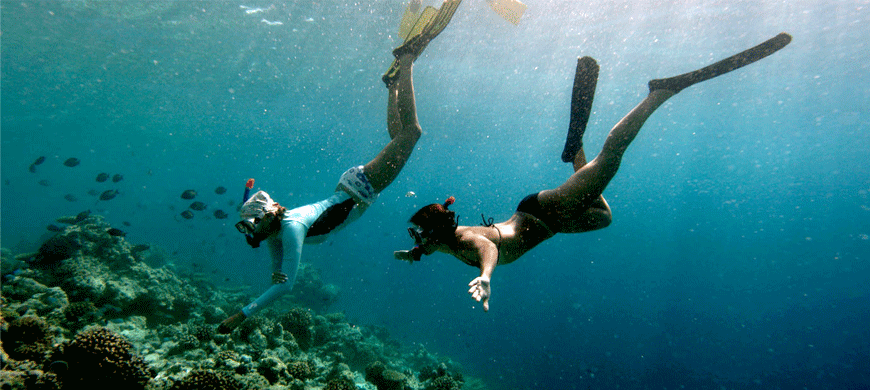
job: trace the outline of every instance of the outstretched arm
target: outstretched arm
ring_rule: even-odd
[[[476,278],[469,283],[469,293],[475,301],[482,302],[485,311],[489,311],[489,300],[491,293],[490,283],[492,274],[498,262],[498,247],[491,241],[480,235],[476,235],[466,241],[466,244],[473,246],[474,250],[479,254],[480,258],[479,269],[480,267],[480,276]]]

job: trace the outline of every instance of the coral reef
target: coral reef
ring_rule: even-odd
[[[122,386],[136,388],[144,388],[155,374],[144,362],[141,358],[133,353],[133,346],[126,339],[106,328],[100,327],[94,327],[81,332],[76,336],[74,340],[51,356],[49,368],[56,373],[64,387],[76,387],[88,385],[113,386]]]
[[[280,322],[286,331],[287,329],[294,337],[297,343],[301,349],[306,350],[312,345],[314,338],[314,322],[313,317],[310,311],[304,308],[297,307],[290,310],[280,318]]]
[[[0,389],[63,389],[83,387],[170,390],[213,388],[217,389],[362,390],[424,390],[459,389],[462,385],[461,369],[448,359],[431,354],[421,347],[407,349],[390,339],[386,328],[354,325],[341,313],[328,313],[328,306],[338,298],[338,287],[324,283],[310,263],[301,268],[296,287],[285,302],[248,319],[229,335],[215,333],[216,325],[231,312],[252,299],[244,289],[220,290],[202,274],[199,282],[178,276],[167,254],[151,264],[143,260],[153,246],[131,245],[124,237],[107,234],[109,227],[99,215],[86,214],[58,219],[66,225],[40,247],[40,252],[15,254],[3,248],[2,294],[0,298]],[[292,307],[283,313],[279,307]]]
[[[245,389],[244,383],[236,379],[230,374],[223,372],[208,370],[193,370],[180,381],[174,384],[170,390],[199,390],[203,389],[226,390],[240,390]]]
[[[4,349],[8,354],[10,358],[18,360],[30,360],[36,362],[41,362],[45,359],[45,355],[50,349],[50,345],[53,339],[51,329],[49,325],[44,319],[34,316],[24,316],[12,320],[4,330],[0,333],[4,342]]]
[[[378,390],[404,390],[407,380],[405,375],[395,370],[387,368],[382,362],[377,361],[370,364],[365,371],[365,379],[375,385]]]

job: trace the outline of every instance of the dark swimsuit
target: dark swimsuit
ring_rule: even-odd
[[[534,193],[523,198],[517,207],[516,211],[526,213],[531,215],[540,221],[550,232],[555,233],[560,232],[562,227],[560,222],[544,210],[538,199],[538,193]]]

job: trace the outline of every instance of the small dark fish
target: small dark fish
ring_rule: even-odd
[[[96,177],[96,181],[99,182],[104,182],[109,178],[109,174],[107,173],[99,173]]]
[[[131,250],[132,253],[136,253],[144,251],[150,249],[150,246],[146,244],[140,244],[132,247]]]
[[[62,164],[68,167],[74,167],[80,164],[80,160],[76,158],[69,158]]]
[[[41,180],[37,183],[43,186],[50,186],[50,184],[48,180],[44,179],[42,180]]]
[[[119,174],[115,174],[112,178],[112,182],[115,183],[119,182],[123,180],[123,175]]]
[[[43,163],[46,159],[46,157],[44,156],[40,156],[34,161],[33,165],[39,165]]]
[[[225,187],[221,186],[220,186],[215,189],[215,193],[219,195],[223,194],[227,192],[227,190]]]
[[[123,221],[122,223],[123,225],[128,227],[131,226],[131,223],[127,221]]]
[[[47,226],[47,230],[53,232],[59,232],[63,230],[63,229],[55,225],[51,224]]]
[[[197,193],[195,190],[189,189],[190,190],[186,190],[181,194],[181,198],[184,199],[188,200],[193,199],[196,197]]]
[[[219,210],[215,210],[214,214],[215,218],[220,219],[224,219],[228,218],[228,214],[226,213],[222,210],[218,209]]]
[[[64,196],[64,199],[70,202],[74,202],[78,200],[77,197],[71,194],[68,194]]]
[[[190,208],[197,211],[201,211],[205,209],[206,209],[207,206],[202,202],[198,201],[196,201],[191,204],[190,204],[189,208]]]
[[[36,166],[35,164],[31,164],[29,167],[29,172],[34,173],[36,173]]]
[[[123,231],[119,229],[115,228],[111,228],[107,230],[107,233],[112,236],[121,237],[125,237],[126,235],[127,234]]]
[[[194,215],[191,211],[187,210],[186,210],[181,213],[181,216],[186,219],[190,219],[194,217]]]
[[[91,213],[90,209],[85,211],[81,212],[76,215],[74,223],[77,223],[82,221],[89,217],[89,216]]]
[[[116,190],[106,190],[101,194],[99,199],[105,201],[110,200],[117,196],[119,192]]]
[[[97,196],[99,193],[99,191],[95,189],[92,189],[87,192],[87,193],[92,196]]]

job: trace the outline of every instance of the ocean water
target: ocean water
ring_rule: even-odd
[[[336,308],[357,323],[384,326],[398,341],[449,356],[494,389],[860,389],[870,387],[870,169],[866,163],[870,148],[870,1],[609,1],[527,0],[528,10],[517,27],[501,19],[481,0],[465,0],[449,27],[427,49],[414,68],[418,112],[424,135],[401,175],[360,220],[321,245],[305,247],[304,257],[343,291]],[[235,206],[249,177],[284,205],[301,205],[326,197],[345,168],[369,161],[386,142],[386,91],[379,77],[390,64],[404,5],[397,0],[367,2],[95,1],[2,1],[2,186],[2,246],[17,252],[35,251],[56,218],[89,209],[126,231],[128,241],[160,247],[179,268],[202,270],[221,284],[267,288],[269,267],[265,250],[251,250],[233,229]],[[489,313],[465,293],[477,271],[441,253],[411,265],[393,259],[391,251],[411,248],[406,221],[417,208],[455,195],[461,224],[477,224],[482,218],[507,219],[524,195],[561,184],[572,169],[558,159],[564,142],[575,59],[588,54],[602,66],[585,142],[588,157],[594,156],[611,127],[647,94],[646,81],[690,71],[757,44],[785,30],[794,37],[790,46],[756,64],[685,90],[667,102],[648,121],[604,194],[614,211],[614,224],[598,232],[555,236],[512,264],[496,268]],[[192,188],[209,207],[188,220],[179,215],[190,203],[178,195]],[[101,202],[88,191],[119,190],[117,198]],[[123,174],[122,182],[95,182],[100,172]],[[220,221],[211,215],[218,208],[232,215]],[[47,159],[31,173],[28,167],[41,155]],[[77,167],[62,165],[71,156],[81,160]],[[221,196],[212,191],[220,185],[230,190]]]

